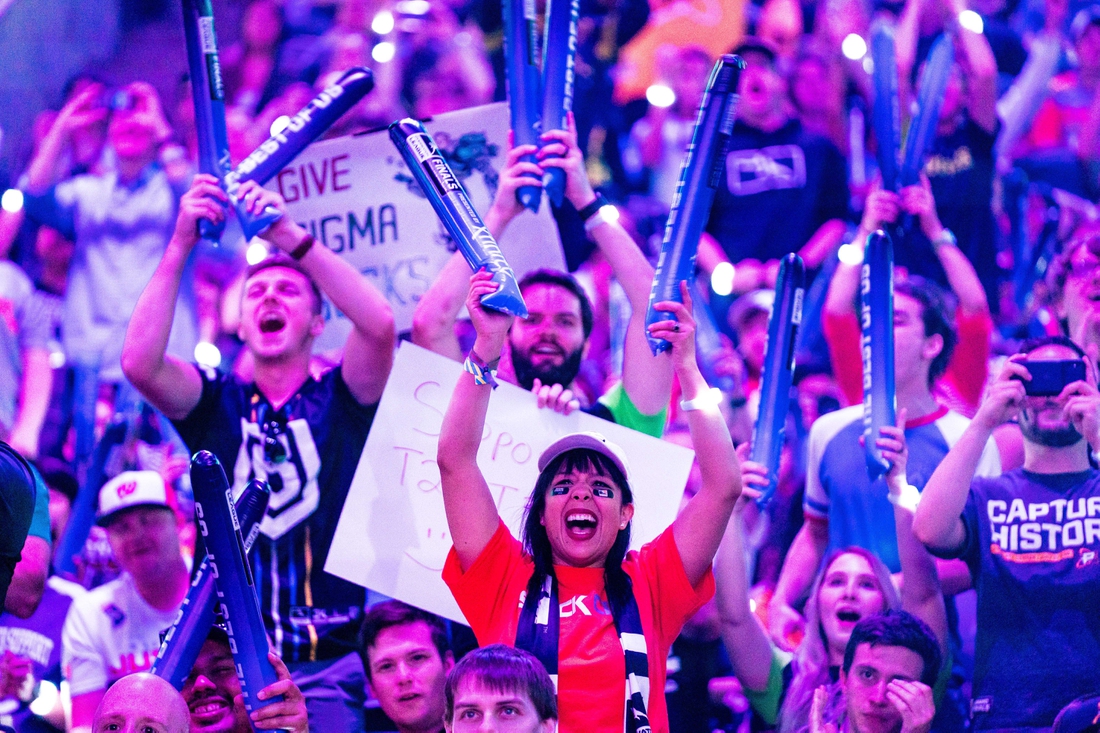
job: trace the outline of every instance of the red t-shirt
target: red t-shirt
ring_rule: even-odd
[[[981,400],[988,372],[988,361],[990,353],[990,340],[993,324],[988,312],[968,314],[957,308],[956,315],[958,341],[944,374],[937,380],[933,390],[939,402],[969,418],[973,417]],[[856,314],[852,312],[841,315],[824,313],[822,325],[833,367],[834,376],[849,405],[861,403],[863,398],[861,351],[860,346],[861,331]]]
[[[603,569],[556,566],[560,610],[559,673],[558,684],[559,730],[563,733],[623,733],[625,720],[625,659],[604,592]],[[622,566],[632,580],[647,647],[650,689],[647,711],[653,733],[667,733],[669,728],[664,692],[668,651],[684,623],[714,594],[714,580],[710,571],[695,589],[689,583],[670,527],[639,551],[629,552]],[[502,521],[492,539],[467,572],[462,573],[455,550],[451,549],[442,574],[480,643],[514,645],[526,587],[535,567]]]

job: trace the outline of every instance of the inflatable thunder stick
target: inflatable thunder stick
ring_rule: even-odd
[[[901,166],[899,186],[904,187],[918,183],[925,155],[935,136],[941,107],[953,63],[953,46],[950,36],[944,34],[935,42],[920,78],[917,99],[918,106],[907,132]]]
[[[331,83],[291,118],[284,129],[270,137],[250,154],[232,171],[225,176],[226,189],[232,194],[242,182],[252,180],[262,185],[272,178],[295,158],[298,154],[336,122],[339,118],[373,89],[374,83],[372,72],[367,68],[357,67],[348,70],[337,80]]]
[[[577,27],[579,15],[579,0],[549,0],[547,9],[543,64],[543,91],[541,125],[541,132],[566,129],[573,101]],[[543,187],[554,206],[562,206],[565,186],[565,172],[561,169],[553,166],[544,168]]]
[[[882,456],[876,444],[881,426],[892,426],[896,425],[895,400],[893,257],[892,241],[887,234],[880,230],[869,236],[861,272],[861,351],[863,370],[863,432],[867,467],[872,482],[890,469],[890,465]]]
[[[542,101],[541,86],[542,79],[538,65],[538,45],[536,0],[502,0],[506,89],[510,113],[510,121],[514,145],[540,145],[540,106]],[[517,189],[516,196],[520,204],[534,212],[538,210],[541,198],[541,190],[536,186],[522,186]],[[533,155],[523,157],[524,161],[535,163],[538,159]]]
[[[776,489],[795,362],[795,347],[798,328],[801,322],[804,293],[805,268],[801,257],[793,253],[785,256],[781,261],[777,277],[774,303],[769,317],[768,332],[760,396],[760,406],[751,441],[751,460],[767,467],[769,485],[756,501],[762,509],[770,500]]]
[[[681,302],[679,282],[693,280],[697,249],[723,170],[736,110],[738,78],[745,65],[741,58],[733,55],[724,55],[713,68],[702,100],[689,147],[682,162],[679,183],[668,219],[651,290],[645,322],[647,326],[655,322],[675,318],[669,313],[654,310],[654,303],[665,301]],[[650,347],[655,355],[671,346],[666,340],[648,336]]]
[[[877,160],[882,178],[882,189],[896,192],[898,188],[898,153],[900,145],[900,117],[897,66],[895,52],[895,42],[893,29],[879,21],[872,30],[870,49],[873,65],[874,100],[872,110],[872,124],[877,143]]]
[[[414,119],[405,119],[392,123],[389,127],[391,139],[438,216],[458,246],[472,270],[487,269],[500,287],[496,292],[483,296],[480,302],[486,306],[525,319],[528,311],[519,289],[515,274],[506,261],[493,237],[477,213],[457,178],[422,124]]]
[[[227,634],[240,681],[245,709],[250,712],[278,701],[281,697],[260,701],[255,697],[259,691],[277,680],[276,672],[268,659],[269,645],[257,596],[227,478],[218,459],[208,451],[199,451],[192,459],[190,472],[195,502],[196,521],[207,548],[206,560],[216,580],[216,600],[225,619]]]
[[[204,557],[196,572],[190,588],[179,610],[176,620],[165,636],[150,672],[166,680],[178,690],[182,689],[215,620],[215,606],[216,584],[208,562]],[[235,503],[236,512],[241,521],[245,552],[249,551],[258,533],[270,496],[270,489],[265,482],[253,480],[246,487]]]
[[[225,188],[225,177],[232,168],[226,127],[223,83],[217,49],[211,0],[183,0],[183,18],[198,142],[200,172],[215,176]],[[270,206],[258,216],[251,215],[231,196],[231,203],[236,211],[246,238],[251,238],[279,219],[282,215]],[[224,229],[224,222],[218,226],[207,220],[200,220],[199,227],[202,238],[218,242]]]

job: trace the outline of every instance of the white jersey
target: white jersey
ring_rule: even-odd
[[[129,674],[148,670],[157,656],[161,633],[167,630],[175,620],[177,608],[162,612],[152,608],[139,594],[130,575],[124,572],[119,578],[95,589],[73,602],[65,621],[62,633],[62,669],[73,696],[106,689],[117,680]]]

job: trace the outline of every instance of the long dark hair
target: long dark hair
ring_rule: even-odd
[[[535,568],[527,588],[528,597],[537,599],[546,577],[554,577],[552,549],[542,520],[546,505],[546,493],[555,477],[561,472],[594,471],[610,478],[622,493],[624,505],[633,503],[633,496],[625,475],[609,458],[598,452],[587,449],[577,449],[566,452],[552,460],[540,474],[525,510],[522,538],[525,552],[532,558]],[[604,563],[605,588],[612,613],[617,619],[626,605],[632,590],[631,581],[621,566],[630,544],[631,522],[624,529],[620,529]]]

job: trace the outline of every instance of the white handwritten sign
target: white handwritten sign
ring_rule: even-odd
[[[405,342],[399,351],[336,530],[325,571],[453,620],[465,622],[440,574],[452,544],[445,515],[436,460],[437,442],[443,415],[462,368],[460,364]],[[535,396],[518,387],[503,383],[492,395],[478,461],[501,515],[513,534],[519,538],[524,507],[538,476],[537,461],[542,451],[561,435],[579,431],[599,431],[627,453],[636,509],[632,529],[633,548],[651,540],[671,524],[679,506],[694,454],[689,450],[580,412],[566,417],[537,407]]]
[[[290,215],[330,249],[347,259],[384,293],[393,308],[398,330],[410,329],[415,306],[450,256],[448,234],[392,144],[387,130],[323,141],[311,145],[266,185],[286,198]],[[507,152],[508,112],[504,102],[440,115],[425,123],[479,213],[484,215],[491,203]],[[537,215],[526,211],[510,224],[498,244],[518,277],[540,267],[565,269],[559,234],[545,202]],[[314,345],[318,352],[343,345],[351,324],[326,301],[324,312],[327,329]]]

